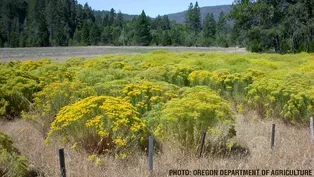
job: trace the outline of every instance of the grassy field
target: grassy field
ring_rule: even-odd
[[[12,138],[15,146],[29,161],[28,165],[48,176],[58,176],[59,171],[57,151],[59,147],[65,147],[68,176],[148,176],[147,151],[147,140],[150,135],[155,136],[155,158],[154,162],[155,176],[168,176],[169,170],[176,169],[208,169],[225,170],[249,169],[282,170],[286,169],[305,170],[313,169],[314,163],[313,143],[311,141],[309,131],[309,117],[313,115],[314,101],[314,55],[305,53],[284,55],[272,54],[206,52],[171,52],[163,50],[158,50],[147,53],[123,54],[114,54],[87,58],[70,58],[62,62],[47,59],[31,61],[0,63],[0,113],[1,117],[0,130]],[[271,126],[276,123],[275,151],[270,150]],[[199,159],[200,139],[203,131],[207,132],[203,156]]]
[[[194,154],[182,153],[175,143],[165,145],[164,153],[156,155],[155,153],[154,162],[155,176],[162,177],[166,177],[171,169],[186,169],[190,170],[203,169],[226,169],[230,170],[235,169],[263,169],[267,170],[278,169],[313,169],[314,166],[313,157],[314,159],[313,146],[310,141],[309,132],[307,128],[299,128],[288,126],[282,123],[269,120],[252,120],[249,118],[254,116],[254,112],[252,115],[238,115],[236,120],[237,140],[248,147],[250,151],[250,155],[239,157],[219,158],[212,156],[206,156],[202,158],[196,158]],[[46,174],[46,176],[52,177],[59,176],[58,148],[65,147],[67,173],[69,176],[82,177],[103,177],[107,176],[116,177],[126,176],[131,177],[144,177],[148,176],[148,164],[146,156],[144,154],[133,157],[127,160],[118,160],[108,156],[101,156],[103,163],[99,166],[95,166],[94,162],[87,161],[89,154],[71,149],[70,145],[65,145],[61,143],[54,143],[47,146],[44,143],[42,134],[33,126],[23,120],[18,120],[13,122],[1,123],[0,129],[5,132],[13,138],[17,147],[29,160],[32,166]],[[277,128],[276,143],[274,152],[270,151],[271,128],[272,123],[277,123]]]
[[[242,53],[246,52],[246,50],[242,48],[236,48],[232,47],[228,48],[210,47],[209,48],[203,47],[117,47],[111,46],[113,47],[107,46],[93,46],[89,47],[58,47],[36,48],[0,48],[0,61],[5,62],[17,60],[37,59],[48,58],[59,61],[63,61],[71,57],[84,57],[89,58],[109,54],[116,54],[139,53],[145,53],[160,49],[169,51],[174,52],[183,52],[187,51],[196,52],[210,52],[214,51]]]

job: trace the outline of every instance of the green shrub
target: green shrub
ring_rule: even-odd
[[[140,119],[136,109],[124,99],[107,96],[100,96],[89,97],[61,109],[51,126],[51,129],[47,140],[49,141],[54,134],[59,134],[69,141],[76,144],[91,153],[101,154],[106,153],[111,153],[123,158],[132,152],[132,148],[135,148],[139,146],[143,134],[146,130],[146,124],[144,120]]]
[[[166,103],[161,112],[160,120],[160,124],[154,128],[155,136],[162,139],[173,139],[178,140],[184,147],[195,149],[199,144],[201,135],[203,131],[207,131],[209,139],[206,143],[210,151],[214,151],[220,148],[225,148],[229,139],[234,135],[230,134],[234,128],[233,124],[234,122],[234,117],[228,102],[223,99],[210,89],[206,87],[196,87],[185,90],[181,98],[175,98]]]
[[[131,83],[126,85],[121,92],[123,97],[128,99],[132,105],[136,107],[138,111],[141,115],[148,111],[150,111],[153,105],[161,103],[165,103],[173,98],[177,97],[177,93],[178,87],[174,85],[163,82],[154,82],[156,83],[145,81],[141,81],[137,83]]]
[[[31,119],[40,124],[43,128],[44,133],[46,133],[55,117],[62,107],[73,103],[79,100],[87,97],[97,95],[94,89],[81,82],[70,82],[66,81],[64,82],[54,82],[49,84],[45,86],[43,90],[35,94],[34,95],[34,102],[31,111],[23,114],[23,117],[27,119]]]
[[[301,73],[296,73],[286,74],[285,76],[277,75],[276,76],[274,72],[273,78],[266,77],[262,79],[255,82],[248,87],[248,91],[247,100],[249,104],[254,108],[258,110],[261,115],[267,117],[281,117],[286,121],[294,124],[299,123],[304,123],[308,122],[308,118],[313,114],[314,99],[313,95],[314,91],[314,84],[313,79],[306,75]]]
[[[13,146],[13,142],[11,138],[4,134],[5,133],[0,132],[0,176],[17,177],[24,177],[28,175],[29,173],[28,161],[25,157],[18,155],[20,154],[17,149]]]
[[[29,106],[33,99],[33,94],[39,91],[40,89],[39,83],[39,79],[31,74],[30,73],[19,70],[2,65],[0,65],[0,114],[8,118],[12,118],[20,115],[21,111],[25,111],[29,110]]]

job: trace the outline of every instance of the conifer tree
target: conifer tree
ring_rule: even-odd
[[[151,40],[150,28],[148,19],[144,11],[144,9],[141,14],[137,19],[136,30],[136,41],[138,45],[146,46],[150,44]]]
[[[91,46],[92,45],[97,45],[99,43],[101,34],[100,30],[97,24],[93,23],[92,27],[91,28],[89,36]]]
[[[203,44],[206,46],[213,45],[215,40],[216,34],[216,22],[213,14],[212,13],[210,14],[208,13],[205,18],[203,24],[203,34],[204,40]]]

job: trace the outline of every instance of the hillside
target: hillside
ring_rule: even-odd
[[[221,11],[228,13],[231,9],[231,5],[221,5],[219,6],[213,6],[201,7],[201,14],[202,20],[204,19],[208,12],[209,13],[213,13],[215,18],[217,20]],[[185,19],[185,16],[187,11],[183,11],[185,12],[181,12],[170,14],[168,14],[169,19],[172,21],[174,20],[175,21],[178,23],[184,23]]]
[[[94,10],[93,12],[95,16],[99,16],[98,15],[102,17],[103,17],[108,14],[109,14],[109,11],[103,10],[99,11],[101,10]],[[128,21],[128,20],[132,20],[133,18],[138,16],[139,15],[134,15],[124,14],[123,12],[123,15],[124,19]]]
[[[213,13],[215,18],[217,20],[221,11],[228,13],[231,9],[231,5],[221,5],[219,6],[211,6],[201,7],[201,14],[202,20],[204,19],[208,12],[209,13]],[[168,15],[170,21],[175,21],[178,23],[184,23],[185,19],[185,16],[187,11],[182,11],[184,12],[180,12],[169,14],[165,14]],[[99,15],[103,17],[104,16],[109,13],[109,11],[104,11],[95,10],[94,13],[95,16]],[[125,20],[131,20],[138,15],[135,15],[123,14]]]

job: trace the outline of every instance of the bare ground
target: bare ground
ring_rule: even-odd
[[[220,158],[207,156],[202,158],[196,158],[190,154],[184,154],[178,150],[176,144],[165,144],[164,153],[155,155],[154,164],[154,175],[160,177],[169,176],[169,170],[174,169],[186,169],[190,170],[201,169],[215,169],[219,170],[224,169],[230,170],[235,169],[257,169],[274,170],[278,169],[282,170],[287,169],[314,169],[314,145],[311,143],[308,129],[288,126],[280,122],[276,122],[272,120],[252,120],[251,117],[255,117],[254,114],[245,116],[237,115],[236,129],[237,131],[237,141],[249,149],[251,155],[244,157],[238,157]],[[110,157],[102,157],[103,164],[98,167],[93,163],[87,161],[88,155],[83,152],[78,152],[65,145],[56,142],[46,146],[43,140],[43,136],[30,124],[24,120],[20,119],[12,122],[0,122],[0,130],[12,137],[15,142],[15,146],[29,159],[31,164],[43,172],[48,176],[54,177],[59,176],[58,155],[58,148],[64,147],[66,154],[66,163],[67,175],[71,177],[100,177],[104,176],[113,177],[141,177],[148,176],[147,163],[147,159],[145,155],[139,155],[128,160],[117,160]],[[271,152],[270,147],[271,129],[272,123],[276,123],[276,137],[275,150]]]
[[[32,60],[36,59],[49,58],[58,61],[63,61],[71,57],[83,57],[87,58],[109,54],[118,54],[141,53],[146,53],[155,50],[166,50],[172,52],[184,52],[188,51],[193,52],[211,52],[215,51],[215,52],[238,53],[243,53],[247,51],[243,48],[233,47],[228,48],[212,47],[152,47],[154,46],[146,47],[134,46],[126,47],[104,46],[90,46],[88,47],[52,47],[30,48],[0,48],[0,62],[6,62],[16,60]]]

